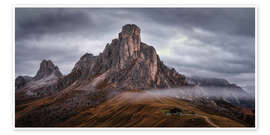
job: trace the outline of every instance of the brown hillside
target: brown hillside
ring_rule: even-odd
[[[138,91],[134,92],[129,90],[128,92],[124,92],[108,100],[95,108],[91,108],[75,116],[60,124],[59,126],[70,127],[68,126],[89,127],[243,127],[243,125],[239,123],[224,117],[208,114],[201,111],[189,103],[181,100],[169,97],[160,97],[146,91]],[[169,114],[168,111],[174,108],[177,108],[183,112],[176,114]]]

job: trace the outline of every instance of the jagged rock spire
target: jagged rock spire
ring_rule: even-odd
[[[125,39],[123,40],[127,39],[128,40],[130,38],[134,41],[139,45],[141,41],[140,34],[141,30],[140,29],[137,25],[133,24],[127,24],[122,27],[122,31],[119,34],[119,38],[120,40]]]
[[[134,24],[127,24],[122,27],[122,29],[119,34],[118,39],[114,39],[111,44],[107,45],[102,54],[103,56],[99,58],[100,63],[97,69],[101,69],[100,72],[110,71],[107,80],[112,81],[112,83],[118,83],[114,85],[126,87],[140,88],[159,87],[170,87],[184,85],[185,83],[183,75],[178,74],[175,70],[171,70],[161,63],[158,55],[153,47],[146,44],[141,41],[140,33],[141,29]]]
[[[160,61],[159,57],[156,51],[153,47],[142,42],[140,35],[141,29],[137,26],[133,24],[128,24],[123,26],[121,31],[116,39],[113,39],[111,43],[106,45],[104,51],[97,56],[93,56],[89,54],[85,54],[76,64],[72,72],[63,79],[62,83],[64,87],[71,84],[76,80],[85,81],[91,80],[88,86],[79,87],[84,89],[93,88],[94,84],[99,84],[93,82],[100,82],[105,81],[100,84],[105,84],[109,87],[124,89],[139,89],[162,88],[166,88],[179,86],[186,85],[185,76],[179,74],[174,70],[170,69]]]
[[[128,24],[123,26],[121,31],[119,34],[119,41],[120,49],[119,47],[120,64],[119,64],[121,69],[124,68],[125,63],[131,59],[135,59],[139,56],[139,52],[141,47],[141,42],[140,33],[141,31],[139,27],[134,24]]]
[[[54,65],[52,61],[50,60],[42,60],[41,64],[40,62],[40,67],[37,73],[33,79],[36,80],[38,80],[48,76],[52,74],[53,74],[57,77],[61,77],[62,75],[62,73],[60,72],[58,67]]]

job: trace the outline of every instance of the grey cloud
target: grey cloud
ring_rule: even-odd
[[[69,65],[74,62],[78,60],[78,56],[81,55],[77,50],[76,52],[76,48],[71,48],[65,47],[67,48],[63,49],[56,47],[42,48],[37,44],[31,44],[22,42],[18,42],[16,43],[15,54],[16,54],[15,59],[15,67],[16,75],[21,74],[23,74],[34,75],[38,69],[39,63],[44,59],[51,59],[56,65],[60,65],[60,71],[63,64],[64,65],[66,65],[62,63],[65,63]],[[65,73],[66,73],[68,69],[64,69]],[[68,70],[69,73],[71,66]]]
[[[211,71],[226,73],[230,74],[241,73],[246,73],[255,72],[255,39],[250,37],[237,36],[225,35],[223,34],[219,35],[215,33],[209,37],[204,35],[199,35],[193,32],[187,32],[185,31],[183,35],[188,37],[187,41],[180,43],[174,43],[174,48],[171,48],[174,58],[169,59],[163,56],[164,59],[170,63],[176,63],[176,64],[188,67],[197,67],[198,70],[203,69],[207,69]],[[176,37],[172,39],[178,39]]]
[[[15,12],[15,19],[16,39],[21,40],[19,39],[32,38],[39,38],[45,35],[63,34],[67,36],[72,36],[76,35],[85,36],[93,39],[104,35],[104,33],[109,32],[113,30],[114,26],[110,24],[110,18],[105,18],[106,14],[102,14],[97,16],[97,14],[101,14],[98,11],[89,9],[79,9],[73,8],[75,9],[59,8],[30,8],[24,9],[26,8],[17,8]],[[97,17],[103,19],[97,19]]]
[[[21,39],[19,38],[23,38],[26,36],[39,36],[43,34],[56,34],[60,32],[72,32],[75,30],[81,30],[83,29],[82,25],[86,25],[83,23],[91,23],[91,19],[88,15],[83,12],[75,11],[71,12],[67,12],[63,9],[24,9],[18,8],[15,13],[16,15],[15,20],[16,18],[16,38]]]
[[[255,8],[183,8],[179,9],[175,8],[163,9],[142,9],[137,11],[155,21],[167,25],[177,27],[185,28],[189,29],[193,27],[197,27],[205,29],[211,31],[232,34],[248,36],[253,36],[254,38],[255,32]]]

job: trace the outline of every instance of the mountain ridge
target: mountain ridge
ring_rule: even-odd
[[[107,44],[102,53],[97,56],[93,56],[92,54],[86,54],[81,57],[72,70],[73,71],[66,76],[70,77],[65,77],[61,81],[62,87],[66,87],[78,79],[85,80],[91,80],[96,77],[101,76],[105,76],[106,79],[100,80],[110,86],[115,88],[126,89],[139,89],[160,88],[179,87],[187,84],[185,80],[185,76],[179,73],[174,69],[170,69],[160,60],[158,55],[153,47],[141,42],[140,33],[140,28],[132,23],[127,25],[123,26],[121,32],[118,34],[118,38],[112,40],[111,44]]]
[[[21,76],[16,83],[16,88],[21,87],[27,84],[36,85],[32,82],[37,82],[43,78],[47,82],[52,81],[51,86],[41,86],[57,92],[75,84],[78,86],[76,90],[85,90],[94,91],[98,89],[115,89],[124,90],[141,89],[139,90],[150,89],[175,88],[185,86],[195,86],[197,85],[202,87],[206,86],[221,87],[235,89],[238,91],[244,91],[241,87],[230,83],[225,79],[194,77],[187,77],[179,73],[173,68],[167,67],[160,59],[154,47],[153,47],[142,42],[140,36],[141,30],[136,24],[127,24],[122,27],[121,31],[118,35],[118,38],[114,39],[106,45],[103,51],[99,55],[95,56],[90,53],[86,53],[78,60],[69,74],[63,76],[58,67],[50,60],[42,60],[40,67],[36,74],[32,79],[27,81]],[[38,89],[42,89],[39,86]]]
[[[104,49],[99,55],[95,56],[90,53],[86,53],[78,60],[69,74],[63,76],[58,67],[50,60],[42,60],[40,67],[36,74],[32,79],[32,81],[36,81],[48,77],[52,74],[55,76],[46,80],[47,81],[51,79],[57,81],[48,89],[57,89],[54,91],[59,91],[68,87],[75,83],[80,86],[76,89],[81,90],[110,89],[112,88],[124,90],[138,89],[143,90],[143,89],[168,88],[175,88],[183,86],[191,86],[195,85],[206,86],[217,86],[235,88],[242,91],[242,88],[234,84],[229,83],[228,81],[224,79],[193,77],[187,77],[179,73],[173,68],[167,67],[160,59],[154,47],[142,42],[140,36],[141,30],[136,24],[127,24],[122,27],[121,31],[116,38],[106,45]],[[15,83],[20,84],[20,88],[31,81],[26,82],[22,77],[17,82],[21,81],[21,83]]]

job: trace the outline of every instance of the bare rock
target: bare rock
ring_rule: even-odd
[[[106,80],[111,86],[123,89],[138,89],[161,88],[176,87],[186,85],[185,77],[177,72],[173,69],[169,69],[167,66],[162,63],[156,51],[153,47],[141,42],[140,33],[141,31],[139,27],[133,24],[128,24],[124,26],[119,34],[118,39],[114,39],[110,44],[107,44],[103,52],[98,56],[96,58],[95,62],[90,69],[88,76],[91,77],[100,75],[106,72]]]
[[[54,65],[52,61],[50,60],[44,60],[40,63],[40,67],[37,73],[33,79],[36,80],[42,79],[42,78],[50,76],[52,74],[53,74],[58,77],[62,77],[63,76],[61,72],[60,72],[58,67]]]
[[[83,55],[75,65],[71,72],[67,75],[59,79],[57,86],[58,89],[63,89],[67,87],[73,83],[78,80],[87,80],[89,76],[90,72],[93,68],[94,65],[96,61],[96,57],[98,57],[93,55],[94,54],[87,53]]]
[[[15,90],[17,90],[25,86],[28,82],[32,80],[32,77],[26,76],[18,76],[15,80]]]
[[[103,87],[108,85],[112,88],[122,89],[126,90],[131,89],[140,89],[163,88],[179,87],[187,84],[184,75],[178,73],[173,69],[168,68],[160,59],[154,47],[142,42],[140,37],[141,29],[134,24],[128,24],[124,26],[119,34],[117,39],[113,39],[111,43],[108,43],[102,53],[97,56],[87,53],[81,57],[79,61],[75,65],[71,73],[63,77],[57,66],[56,66],[49,60],[43,60],[41,64],[40,63],[40,68],[37,74],[34,78],[34,81],[54,73],[59,79],[57,85],[53,87],[59,90],[63,89],[71,85],[77,81],[81,87],[88,86],[92,82],[98,80],[95,78],[101,78],[95,86],[100,86],[97,84],[102,84]]]
[[[21,76],[17,77],[15,81],[16,95],[17,98],[21,100],[24,100],[25,98],[32,97],[37,97],[35,98],[51,95],[55,93],[61,89],[59,89],[57,88],[58,84],[58,81],[62,76],[63,78],[62,74],[57,66],[55,66],[51,60],[43,60],[40,64],[39,70],[38,71],[36,75],[32,78],[33,77]],[[17,96],[20,95],[20,97]]]

